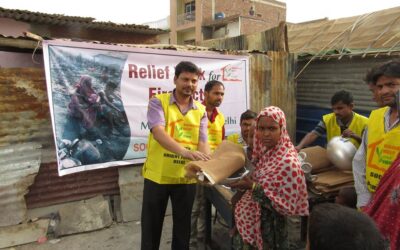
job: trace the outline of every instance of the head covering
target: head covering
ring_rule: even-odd
[[[260,118],[266,116],[271,118],[279,124],[281,132],[279,141],[273,148],[269,149],[264,146],[256,131],[254,139],[253,160],[255,167],[252,177],[255,182],[262,187],[266,199],[270,200],[273,209],[283,216],[300,215],[308,215],[308,205],[306,184],[304,175],[300,167],[297,152],[294,147],[287,132],[285,115],[282,110],[277,107],[271,106],[262,110],[257,118],[257,125]],[[237,228],[243,239],[247,243],[262,249],[261,222],[261,210],[260,203],[256,202],[252,197],[252,191],[248,190],[242,197],[235,208],[235,219]]]
[[[75,86],[76,88],[78,93],[87,98],[88,98],[93,94],[95,94],[95,92],[92,86],[92,78],[89,76],[83,75]]]

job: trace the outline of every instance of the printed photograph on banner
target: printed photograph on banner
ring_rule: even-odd
[[[154,49],[133,48],[129,47],[78,42],[54,40],[43,42],[45,70],[58,165],[59,175],[63,175],[95,169],[142,163],[146,160],[148,139],[150,131],[147,115],[149,100],[162,93],[172,93],[175,87],[175,66],[182,61],[190,61],[199,66],[198,85],[193,94],[194,100],[204,103],[206,83],[212,80],[221,81],[225,87],[224,101],[217,109],[225,115],[225,135],[240,132],[240,114],[248,109],[249,102],[248,95],[248,56],[223,55],[216,52],[208,54]]]
[[[86,165],[122,160],[130,144],[130,128],[121,97],[120,86],[122,72],[128,54],[121,52],[116,52],[57,46],[50,46],[48,51],[51,86],[56,141],[60,170]]]

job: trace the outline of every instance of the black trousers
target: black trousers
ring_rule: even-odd
[[[145,178],[144,182],[143,199],[141,221],[141,228],[142,232],[141,237],[141,250],[159,250],[160,241],[165,213],[168,203],[169,198],[171,198],[173,222],[173,232],[171,249],[176,250],[188,250],[189,248],[190,233],[191,227],[191,213],[196,190],[196,184],[158,184]]]

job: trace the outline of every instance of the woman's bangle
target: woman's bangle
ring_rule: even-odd
[[[254,181],[252,185],[252,190],[254,190],[256,186],[256,183]]]

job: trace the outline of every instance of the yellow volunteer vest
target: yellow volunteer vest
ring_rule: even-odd
[[[400,125],[385,133],[384,122],[384,116],[389,107],[384,107],[371,112],[368,125],[368,142],[366,164],[366,178],[368,190],[374,193],[382,176],[395,160],[400,151]]]
[[[242,145],[244,144],[239,142],[240,135],[236,133],[232,134],[229,135],[229,137],[228,135],[226,139],[229,141],[233,142],[233,143]]]
[[[341,134],[340,128],[336,120],[336,116],[333,112],[329,114],[323,116],[323,120],[325,124],[327,133],[327,142],[329,142],[332,138],[336,136],[340,136]],[[352,120],[349,126],[349,129],[359,136],[362,136],[362,133],[366,126],[368,122],[368,118],[364,116],[354,113]],[[351,138],[350,140],[357,149],[360,145],[357,141]]]
[[[163,148],[154,138],[152,133],[149,134],[146,162],[143,167],[142,173],[145,178],[160,184],[181,184],[196,183],[196,180],[186,178],[184,167],[189,161],[174,153]],[[161,102],[164,113],[166,125],[165,130],[172,138],[185,148],[192,150],[197,150],[199,139],[199,131],[201,118],[204,116],[205,112],[204,106],[200,103],[194,100],[197,109],[190,109],[186,115],[182,115],[179,109],[175,103],[170,105],[170,93],[157,95],[154,98],[158,98]]]
[[[212,153],[216,148],[222,141],[223,132],[223,128],[225,121],[225,117],[220,111],[217,116],[216,116],[214,121],[212,124],[209,120],[208,123],[208,142]]]

